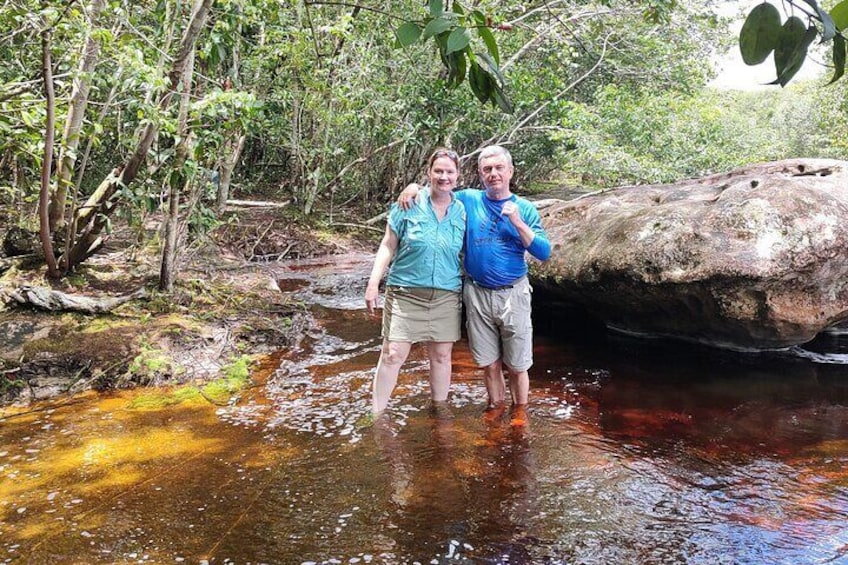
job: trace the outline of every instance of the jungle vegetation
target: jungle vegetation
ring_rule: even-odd
[[[40,230],[48,273],[64,277],[100,247],[115,221],[143,222],[151,217],[162,218],[162,289],[172,286],[179,248],[221,221],[227,199],[257,197],[288,202],[294,216],[318,222],[346,216],[358,221],[380,212],[409,181],[420,180],[426,156],[435,145],[447,145],[468,156],[464,181],[475,182],[473,153],[489,143],[508,144],[515,157],[519,192],[566,184],[587,188],[672,181],[782,157],[848,157],[848,93],[843,79],[824,86],[844,65],[843,2],[787,1],[797,21],[775,24],[774,13],[747,25],[746,61],[756,64],[775,52],[777,86],[750,92],[709,89],[716,54],[738,43],[729,23],[746,17],[717,17],[714,3],[691,0],[485,0],[464,3],[457,0],[191,0],[4,0],[0,6],[0,198],[5,222]],[[790,83],[800,64],[831,66],[819,83]]]

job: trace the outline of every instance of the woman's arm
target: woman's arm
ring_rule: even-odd
[[[396,234],[387,223],[386,231],[378,249],[370,277],[366,287],[365,298],[366,304],[369,314],[373,314],[377,308],[379,292],[379,284],[398,247],[399,240]]]

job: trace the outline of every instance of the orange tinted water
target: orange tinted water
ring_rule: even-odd
[[[511,412],[483,414],[484,388],[463,341],[457,346],[450,414],[428,412],[424,353],[416,348],[400,379],[388,420],[364,429],[358,425],[368,410],[370,381],[379,346],[379,323],[359,309],[369,259],[347,258],[336,264],[299,264],[279,277],[305,279],[282,289],[314,305],[316,324],[298,350],[266,358],[254,377],[260,385],[233,406],[215,407],[201,400],[147,408],[136,399],[150,391],[84,395],[14,413],[8,410],[0,422],[0,560],[24,563],[474,563],[837,563],[848,561],[848,369],[782,356],[739,356],[666,344],[559,332],[539,323],[535,365],[531,373],[533,403],[525,426],[511,425]]]

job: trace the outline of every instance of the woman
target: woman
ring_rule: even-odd
[[[382,330],[383,344],[373,384],[372,412],[376,417],[383,412],[396,385],[399,371],[406,359],[413,343],[426,341],[430,366],[431,399],[435,405],[446,402],[450,386],[452,345],[460,338],[461,310],[461,279],[459,255],[465,234],[465,209],[453,194],[459,176],[459,157],[454,151],[439,148],[431,156],[428,163],[429,190],[424,190],[414,206],[405,212],[396,204],[391,206],[385,234],[378,250],[365,295],[368,311],[373,314],[377,308],[380,280],[391,262],[387,280]]]

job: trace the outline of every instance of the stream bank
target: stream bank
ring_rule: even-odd
[[[251,208],[234,214],[205,238],[205,245],[186,250],[173,294],[156,291],[159,263],[157,239],[152,229],[144,233],[143,244],[136,243],[142,233],[138,228],[122,227],[104,249],[66,278],[54,282],[46,278],[44,265],[36,259],[17,263],[0,276],[0,297],[12,290],[28,285],[75,296],[115,297],[146,288],[147,296],[98,315],[75,312],[47,312],[28,307],[0,306],[0,405],[20,405],[93,389],[103,391],[143,386],[194,385],[201,387],[220,379],[228,380],[246,364],[255,365],[268,353],[295,346],[314,322],[304,305],[281,291],[269,266],[283,260],[338,255],[374,245],[346,235],[294,224],[280,210]]]

